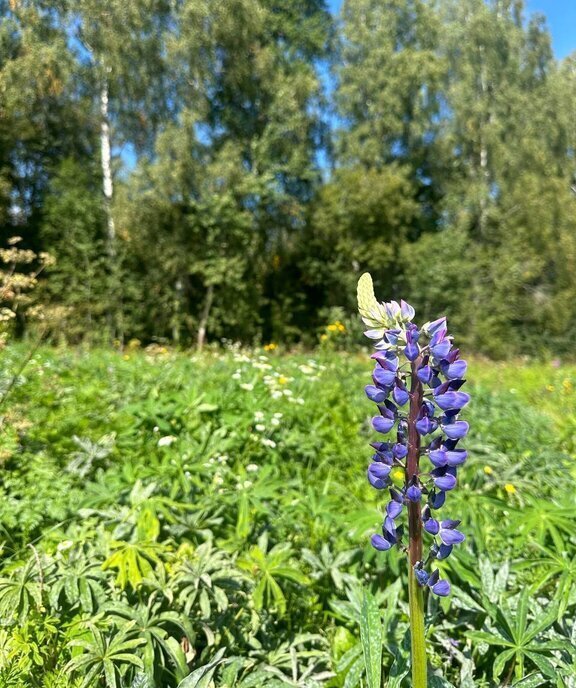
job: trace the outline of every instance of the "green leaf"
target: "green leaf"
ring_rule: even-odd
[[[527,676],[512,684],[512,688],[537,688],[540,686],[547,684],[547,680],[543,678],[540,674],[531,674]]]
[[[382,661],[382,644],[383,640],[382,627],[379,608],[375,598],[369,591],[365,590],[364,593],[360,621],[360,632],[365,662],[367,681],[367,688],[381,688]]]
[[[480,642],[484,642],[488,644],[493,645],[509,647],[515,647],[514,643],[505,639],[505,638],[481,631],[469,631],[466,635],[472,639]]]
[[[552,662],[543,655],[539,653],[528,650],[526,650],[525,654],[536,666],[542,673],[545,676],[552,679],[556,678],[557,671]]]
[[[225,648],[221,648],[209,663],[198,668],[182,681],[178,684],[178,688],[208,688],[215,672],[217,668],[224,660]]]
[[[509,661],[515,657],[516,653],[516,649],[512,648],[504,651],[499,654],[494,661],[492,671],[495,679],[499,678],[506,665]]]

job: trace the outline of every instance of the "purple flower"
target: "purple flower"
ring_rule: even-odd
[[[460,520],[451,520],[450,519],[441,521],[440,526],[439,536],[443,544],[450,546],[461,543],[465,540],[464,534],[455,528],[460,524]]]
[[[376,363],[372,376],[373,383],[365,387],[366,397],[378,405],[379,414],[372,419],[372,426],[377,432],[385,434],[396,428],[396,441],[373,442],[374,454],[367,470],[368,481],[377,489],[389,488],[390,499],[386,506],[382,534],[372,535],[371,542],[376,549],[386,551],[401,543],[403,525],[395,525],[407,506],[409,528],[408,552],[418,584],[429,588],[434,595],[444,596],[450,593],[450,583],[440,579],[439,570],[425,571],[425,564],[432,559],[444,559],[450,555],[454,546],[464,541],[465,535],[458,530],[459,520],[434,518],[433,513],[445,505],[447,493],[457,487],[457,468],[466,461],[467,451],[457,445],[468,434],[469,424],[458,416],[471,399],[468,393],[461,391],[467,370],[467,362],[460,359],[460,350],[453,347],[445,317],[425,324],[420,330],[413,322],[415,310],[404,300],[378,304],[372,294],[371,281],[363,276],[359,289],[359,307],[370,338],[377,339],[372,357]],[[390,474],[393,467],[401,467],[405,475],[403,489],[390,488]],[[419,562],[423,545],[422,534],[431,541],[427,557]],[[433,463],[430,472],[420,466],[423,453]],[[426,446],[420,438],[434,434]],[[419,518],[421,527],[414,531],[414,524]],[[400,366],[400,356],[406,357]]]
[[[391,470],[391,467],[385,463],[377,462],[372,462],[367,471],[367,476],[371,485],[377,489],[384,489],[389,483],[389,474]]]
[[[435,468],[431,473],[435,486],[442,491],[448,491],[454,489],[457,483],[456,475],[456,471],[453,467],[445,466],[443,467]]]
[[[387,398],[388,394],[386,390],[381,388],[374,385],[366,385],[365,390],[366,396],[372,401],[376,403],[381,403]]]
[[[406,498],[412,502],[420,502],[422,495],[422,491],[418,483],[418,480],[415,476],[411,481],[406,491]]]
[[[440,529],[440,525],[438,521],[431,516],[430,508],[427,504],[422,511],[422,520],[424,529],[429,533],[433,535],[437,535]]]
[[[450,584],[445,580],[439,580],[439,572],[437,568],[430,575],[428,579],[427,584],[433,593],[439,596],[447,596],[450,592]]]
[[[408,450],[407,446],[403,443],[398,442],[393,446],[392,450],[394,457],[400,460],[406,457]]]
[[[377,416],[372,419],[372,425],[375,430],[380,433],[385,434],[389,432],[393,428],[395,421],[394,417],[391,418],[382,416]]]
[[[449,439],[460,439],[466,436],[468,432],[469,428],[469,424],[465,421],[454,420],[452,417],[446,419],[447,422],[442,424],[442,429]]]
[[[401,495],[394,489],[390,489],[391,501],[387,504],[386,510],[387,516],[393,519],[397,518],[403,510],[403,500]]]
[[[409,398],[409,394],[407,389],[405,385],[400,378],[396,378],[396,382],[393,391],[393,396],[394,400],[399,406],[403,406],[408,402]]]
[[[444,375],[449,379],[456,379],[463,378],[466,373],[467,367],[466,361],[462,360],[454,361],[453,363],[449,363],[445,360],[440,362],[440,367]]]
[[[393,543],[386,539],[382,536],[378,534],[373,534],[371,537],[371,543],[374,548],[381,551],[385,551],[391,548]]]
[[[470,397],[467,393],[461,392],[450,391],[442,394],[435,395],[434,399],[437,405],[444,411],[451,410],[459,410],[465,406],[469,401]]]
[[[445,492],[441,490],[437,492],[434,490],[432,490],[429,495],[429,504],[431,508],[436,509],[440,509],[444,505],[446,498]]]
[[[406,357],[409,361],[413,361],[419,356],[420,350],[418,344],[419,333],[415,325],[406,330],[406,338],[407,344],[404,349],[404,353]]]

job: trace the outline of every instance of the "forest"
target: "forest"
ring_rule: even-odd
[[[94,344],[125,343],[197,345],[213,342],[316,344],[326,323],[349,319],[355,309],[355,284],[362,271],[371,270],[379,293],[408,299],[425,319],[446,312],[468,348],[491,356],[569,354],[576,331],[576,116],[576,56],[555,59],[544,17],[527,13],[522,0],[346,0],[337,16],[320,0],[0,0],[0,225],[3,243],[20,236],[19,249],[50,255],[33,294],[19,310],[14,329],[21,335],[39,330],[49,341]]]

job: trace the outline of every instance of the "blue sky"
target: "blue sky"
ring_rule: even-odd
[[[527,13],[538,12],[547,16],[548,25],[552,35],[554,51],[557,57],[561,58],[576,50],[576,0],[526,0]],[[336,12],[341,5],[342,0],[327,0],[332,11]]]

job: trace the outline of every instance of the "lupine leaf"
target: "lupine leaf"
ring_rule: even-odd
[[[210,662],[197,669],[178,684],[178,688],[208,688],[208,687],[217,668],[224,660],[225,648],[221,648],[214,656]]]

